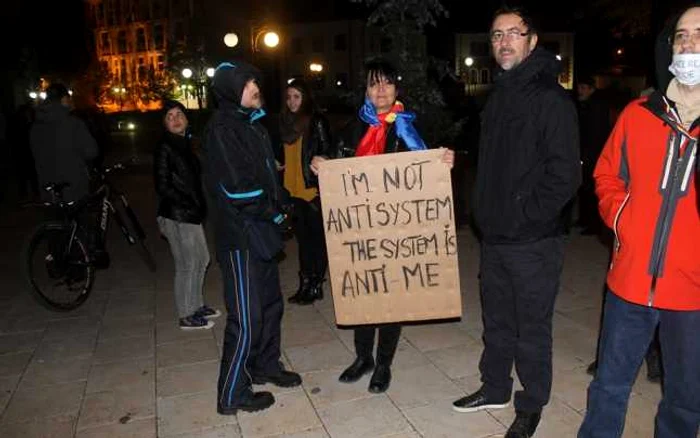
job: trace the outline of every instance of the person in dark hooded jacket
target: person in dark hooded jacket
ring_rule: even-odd
[[[472,412],[488,408],[505,408],[513,395],[511,371],[514,363],[524,390],[515,393],[516,418],[506,433],[505,438],[531,437],[536,430],[542,409],[549,402],[552,380],[552,317],[563,264],[564,242],[563,209],[575,195],[581,180],[577,117],[574,102],[557,82],[559,63],[553,54],[537,47],[537,32],[528,13],[522,8],[504,8],[495,13],[490,33],[493,55],[502,70],[496,79],[495,87],[484,109],[474,198],[474,217],[480,232],[481,244],[480,275],[484,349],[479,366],[483,385],[477,392],[454,402],[453,407],[460,412]]]
[[[70,201],[77,200],[86,196],[90,193],[90,164],[99,154],[98,146],[84,122],[71,114],[71,96],[64,84],[56,83],[49,86],[46,91],[46,101],[37,109],[36,118],[30,132],[30,143],[40,187],[53,183],[66,182],[70,184],[64,189],[63,194],[64,201]],[[46,200],[50,200],[50,196],[46,191],[42,191],[42,197]]]
[[[282,248],[282,232],[289,221],[281,209],[285,199],[277,177],[274,155],[267,130],[260,124],[259,119],[265,115],[260,88],[260,73],[254,66],[241,62],[235,63],[224,62],[216,68],[212,83],[212,91],[218,106],[207,125],[204,136],[206,171],[205,176],[206,186],[213,203],[217,256],[222,272],[226,305],[228,313],[218,386],[217,406],[219,414],[234,415],[238,410],[255,411],[268,408],[275,402],[270,392],[253,392],[252,384],[270,383],[285,387],[299,386],[302,380],[298,374],[285,370],[280,362],[280,325],[283,312],[283,303],[276,257]]]

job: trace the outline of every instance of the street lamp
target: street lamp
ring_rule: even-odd
[[[323,65],[319,63],[312,63],[309,65],[309,69],[310,71],[315,73],[319,73],[323,71]]]
[[[464,62],[467,67],[471,67],[474,63],[474,59],[471,57],[466,57]]]
[[[36,92],[32,91],[33,92],[29,92],[29,96],[31,99],[35,99],[39,96],[38,95]]]
[[[187,79],[191,78],[193,74],[192,70],[188,68],[184,68],[181,73],[184,78]]]
[[[259,41],[262,36],[262,42],[266,47],[271,49],[275,48],[279,45],[280,41],[280,37],[278,33],[265,27],[258,30],[253,29],[251,33],[252,38],[251,45],[253,52],[260,52]]]
[[[224,44],[228,47],[232,48],[237,46],[239,42],[239,39],[237,34],[232,32],[231,33],[227,33],[224,37]]]
[[[215,69],[211,67],[206,69],[206,74],[209,78],[213,78],[213,77],[215,73]]]

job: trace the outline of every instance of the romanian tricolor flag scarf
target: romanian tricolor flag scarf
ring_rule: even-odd
[[[427,147],[419,135],[412,123],[415,118],[415,114],[404,111],[404,105],[399,101],[396,102],[390,111],[382,114],[377,114],[375,109],[370,100],[366,97],[364,105],[359,109],[359,118],[370,125],[367,131],[357,147],[355,155],[356,157],[371,155],[376,155],[384,153],[385,149],[387,134],[389,128],[391,124],[395,124],[397,136],[404,141],[409,150],[414,151],[427,149]]]

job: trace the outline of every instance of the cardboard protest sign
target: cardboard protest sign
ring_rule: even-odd
[[[325,161],[320,167],[319,180],[331,284],[337,324],[346,325],[452,318],[461,316],[461,300],[450,170],[441,160],[444,150],[429,150]]]

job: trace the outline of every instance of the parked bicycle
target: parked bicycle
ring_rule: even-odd
[[[44,188],[52,194],[52,201],[43,204],[51,213],[52,219],[42,223],[31,233],[25,244],[22,257],[25,275],[33,295],[39,303],[52,310],[67,311],[77,308],[87,300],[93,286],[96,270],[109,266],[109,257],[105,248],[107,232],[111,218],[115,219],[128,243],[135,248],[152,273],[156,270],[155,260],[145,244],[146,235],[124,193],[116,189],[108,178],[111,173],[126,168],[122,162],[103,169],[99,173],[100,186],[95,192],[77,201],[63,202],[63,191],[69,184],[60,182],[49,184]],[[99,205],[99,211],[96,216],[90,210]],[[91,220],[96,220],[96,225],[91,225]]]

